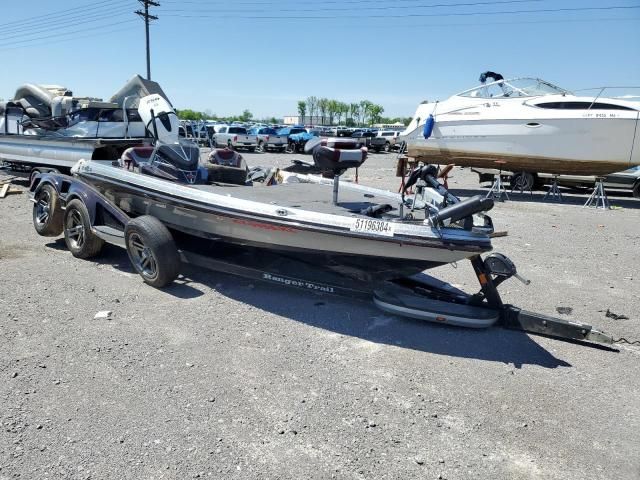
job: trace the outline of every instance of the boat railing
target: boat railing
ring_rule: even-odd
[[[575,90],[574,94],[578,96],[584,96],[579,93],[586,92],[595,92],[593,99],[588,109],[591,109],[598,99],[605,96],[605,92],[616,90],[620,91],[623,90],[627,92],[631,91],[635,91],[635,94],[626,94],[619,96],[607,94],[605,97],[624,100],[633,100],[635,99],[640,100],[640,86],[604,86],[602,87],[594,87],[585,89]],[[588,97],[592,95],[583,95]]]

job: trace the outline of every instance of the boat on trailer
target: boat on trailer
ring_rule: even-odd
[[[435,168],[424,167],[415,183],[417,193],[409,197],[340,180],[345,170],[360,167],[368,155],[365,148],[342,149],[330,146],[340,142],[325,141],[309,145],[315,168],[333,178],[282,171],[272,172],[264,183],[246,181],[246,169],[237,152],[222,150],[202,162],[197,145],[177,139],[178,120],[169,104],[156,94],[141,99],[140,114],[157,141],[153,149],[129,149],[116,161],[81,160],[72,170],[73,176],[51,173],[40,174],[32,182],[33,220],[36,231],[43,236],[64,236],[66,245],[74,256],[87,259],[98,254],[105,242],[125,247],[133,266],[146,283],[159,288],[168,285],[178,276],[183,261],[275,284],[352,297],[372,298],[378,307],[390,313],[457,326],[484,328],[499,322],[510,327],[573,339],[610,343],[611,338],[587,325],[541,316],[503,304],[496,286],[511,277],[520,278],[513,263],[505,256],[491,252],[492,221],[487,214],[494,202],[480,196],[460,201],[435,180]],[[430,268],[469,259],[480,282],[480,292],[469,295],[426,274]]]

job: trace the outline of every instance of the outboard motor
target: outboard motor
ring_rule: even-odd
[[[180,142],[173,144],[161,144],[156,147],[153,156],[149,162],[140,164],[140,173],[154,176],[168,180],[186,184],[204,183],[207,178],[205,171],[199,167],[200,151],[198,147],[191,142]]]

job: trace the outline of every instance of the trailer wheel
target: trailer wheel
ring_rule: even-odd
[[[100,251],[104,245],[104,241],[95,235],[91,230],[91,223],[88,211],[84,203],[78,199],[74,199],[67,204],[64,214],[64,232],[65,242],[72,255],[77,258],[86,259],[96,256]]]
[[[178,277],[180,266],[180,257],[171,233],[157,218],[146,215],[131,220],[125,227],[125,237],[127,253],[134,268],[141,276],[145,283],[157,288],[165,287]]]
[[[640,198],[640,181],[637,181],[635,185],[634,186],[632,193],[635,198]]]
[[[514,190],[531,191],[535,185],[535,177],[532,173],[526,172],[517,172],[512,175],[510,179],[510,185],[513,191]]]
[[[52,237],[60,235],[63,230],[63,219],[64,213],[61,208],[58,194],[56,189],[51,185],[45,183],[38,191],[34,199],[35,201],[32,212],[34,228],[39,235],[44,236]]]

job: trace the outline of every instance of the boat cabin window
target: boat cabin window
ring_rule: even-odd
[[[592,109],[599,110],[628,110],[632,111],[635,109],[620,105],[598,102],[573,101],[571,102],[549,102],[536,104],[537,107],[552,109],[586,110]]]
[[[100,113],[101,109],[97,108],[88,108],[84,109],[81,109],[71,113],[69,116],[69,127],[79,122],[90,121],[96,121]]]
[[[123,113],[121,109],[110,109],[108,110],[101,110],[98,120],[100,122],[124,122]]]

